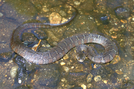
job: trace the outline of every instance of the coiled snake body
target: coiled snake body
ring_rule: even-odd
[[[96,63],[106,63],[111,61],[115,56],[117,51],[117,47],[116,47],[115,43],[114,43],[108,39],[103,36],[95,34],[90,34],[86,33],[82,34],[78,34],[71,37],[66,38],[60,42],[59,42],[57,46],[51,49],[50,51],[46,52],[37,52],[30,49],[23,44],[20,39],[23,31],[28,29],[29,28],[47,28],[51,27],[60,26],[65,24],[71,21],[76,15],[76,13],[73,17],[66,22],[61,24],[57,24],[43,23],[32,23],[24,24],[16,28],[13,33],[11,39],[11,46],[12,50],[27,60],[27,61],[38,64],[45,64],[52,63],[63,57],[69,50],[76,46],[86,43],[96,43],[102,45],[105,49],[105,50],[104,54],[99,54],[94,56],[90,56],[90,58],[89,59]]]
[[[80,34],[70,37],[66,38],[60,42],[59,42],[57,46],[51,49],[50,51],[46,52],[36,52],[32,50],[25,46],[24,45],[21,41],[20,39],[20,35],[22,31],[29,27],[31,28],[32,27],[44,27],[44,24],[41,24],[34,23],[30,24],[27,24],[20,26],[13,32],[11,40],[11,46],[12,50],[16,52],[18,54],[27,60],[27,61],[38,64],[45,64],[52,63],[63,57],[69,50],[76,46],[86,43],[96,43],[102,45],[105,49],[105,53],[102,55],[100,55],[94,56],[90,58],[93,62],[100,63],[105,63],[111,61],[114,57],[116,55],[117,49],[116,44],[111,41],[103,36],[102,36],[95,34],[91,34],[83,33],[85,34]]]

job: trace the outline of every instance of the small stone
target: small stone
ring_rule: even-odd
[[[93,76],[90,72],[90,74],[88,74],[87,79],[87,83],[91,82]]]
[[[114,64],[118,63],[121,59],[119,55],[116,55],[112,61],[110,62],[113,64]]]
[[[61,81],[66,83],[68,81],[64,78],[62,78]]]
[[[97,68],[96,63],[95,65],[94,63],[93,68]]]
[[[74,69],[74,66],[72,66],[71,69]]]
[[[81,86],[83,89],[87,89],[85,84],[81,84]]]
[[[107,80],[103,80],[104,83],[107,84]]]
[[[20,80],[18,80],[18,82],[20,85],[22,81]]]
[[[131,46],[131,49],[134,50],[134,46]]]
[[[9,60],[9,63],[13,63],[13,60]]]
[[[69,70],[69,68],[65,66],[63,66],[64,71],[68,72]]]
[[[131,22],[131,25],[134,29],[134,22]]]
[[[64,23],[68,21],[68,19],[64,18],[63,17],[61,23]]]
[[[98,75],[94,77],[94,81],[99,82],[97,81],[101,81],[101,77],[102,76]]]
[[[132,21],[134,21],[134,18],[132,18]]]
[[[66,15],[65,11],[61,10],[60,11],[59,13],[63,16],[67,16]]]
[[[17,73],[18,66],[15,66],[11,68],[10,75],[12,78],[16,78],[15,77]]]
[[[78,1],[74,1],[74,4],[78,6],[79,4],[80,6],[80,2]]]
[[[124,25],[121,25],[122,28],[124,28]]]
[[[122,70],[116,70],[114,71],[118,74],[123,74]]]
[[[48,45],[47,43],[46,47],[50,47],[49,43]]]
[[[0,12],[0,17],[4,16],[2,15],[4,14]]]
[[[49,10],[49,8],[48,10],[46,6],[43,6],[42,11],[44,12],[48,12]]]
[[[61,16],[58,14],[60,13],[52,12],[49,17],[49,19],[51,24],[60,24],[61,22]]]
[[[126,8],[122,7],[119,7],[115,9],[115,13],[118,19],[127,19],[130,15],[130,11]]]
[[[87,88],[90,89],[92,85],[90,82],[88,85],[87,83]]]
[[[58,43],[57,42],[53,42],[53,45],[57,45]]]
[[[65,65],[65,62],[61,62],[60,64],[61,66]]]
[[[70,57],[66,54],[63,58],[65,60],[69,58]]]
[[[115,25],[118,25],[116,22]]]
[[[7,77],[7,75],[4,76]]]
[[[102,23],[106,25],[107,24],[109,24],[109,18],[111,18],[105,15],[101,17],[100,18]]]

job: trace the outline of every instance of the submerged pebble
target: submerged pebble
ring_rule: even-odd
[[[62,16],[66,16],[66,12],[62,10],[59,11],[59,12]]]
[[[43,6],[42,11],[44,12],[48,12],[50,10],[46,7],[48,6]]]
[[[86,85],[85,84],[81,84],[81,86],[83,89],[87,89]]]
[[[51,24],[60,24],[61,23],[61,19],[62,19],[60,15],[59,14],[59,13],[54,12],[50,14],[49,19]]]
[[[91,82],[92,80],[93,75],[90,73],[89,75],[88,73],[87,79],[87,83]]]
[[[87,88],[91,89],[90,88],[92,87],[92,84],[90,82],[87,86]]]
[[[121,7],[117,7],[115,10],[115,13],[118,19],[127,19],[130,15],[130,11],[126,8],[119,6]]]
[[[80,2],[78,1],[74,1],[74,4],[78,6],[79,4],[80,6]]]
[[[15,77],[17,73],[18,66],[15,66],[11,68],[10,74],[12,78],[16,78]]]
[[[68,67],[64,66],[63,67],[63,68],[65,72],[69,72],[70,69]]]
[[[66,64],[65,62],[61,62],[60,65],[62,66]]]
[[[4,16],[2,15],[4,14],[0,12],[0,17]]]
[[[100,18],[103,24],[109,24],[109,17],[107,16],[104,16],[100,17]]]
[[[97,81],[101,81],[101,77],[102,76],[98,75],[94,77],[94,81],[99,82]]]

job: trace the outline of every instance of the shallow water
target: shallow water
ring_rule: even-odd
[[[134,11],[133,5],[134,1],[122,0],[83,0],[77,1],[75,0],[71,1],[67,0],[63,3],[56,0],[51,1],[49,0],[22,0],[24,1],[18,0],[0,0],[0,32],[1,30],[0,37],[0,69],[1,67],[0,74],[0,83],[1,89],[45,89],[134,89],[134,76],[133,78],[134,72],[134,62],[133,58],[134,48],[134,39],[133,41],[134,33],[134,17],[133,15]],[[102,64],[97,64],[92,62],[87,58],[85,58],[84,62],[78,62],[76,58],[76,49],[74,48],[69,51],[64,57],[54,63],[46,65],[39,65],[31,64],[27,62],[21,57],[16,54],[15,56],[11,58],[8,62],[2,60],[5,60],[11,56],[13,52],[10,47],[10,40],[13,30],[19,26],[24,23],[37,22],[54,22],[59,23],[61,19],[65,21],[72,16],[70,11],[70,7],[66,6],[66,3],[73,5],[77,9],[79,13],[73,21],[67,25],[50,29],[38,29],[41,31],[36,32],[47,39],[42,39],[41,47],[36,51],[45,51],[50,49],[63,39],[70,36],[80,33],[94,33],[102,35],[115,42],[118,48],[118,52],[116,56],[110,63]],[[38,39],[34,35],[30,33],[25,33],[23,36],[23,40],[26,42],[38,43]],[[98,50],[96,51],[102,50],[102,48],[94,43],[90,45],[94,47]],[[55,20],[49,20],[50,16],[53,16],[53,14],[59,17]],[[43,34],[46,33],[47,37]]]

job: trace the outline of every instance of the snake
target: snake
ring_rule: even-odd
[[[72,37],[68,37],[59,42],[57,45],[50,50],[46,52],[39,52],[35,51],[24,45],[22,41],[21,40],[22,33],[26,30],[33,28],[50,28],[64,25],[70,22],[76,17],[77,13],[76,13],[66,22],[58,24],[44,23],[29,23],[23,24],[19,26],[13,31],[11,39],[11,43],[10,45],[12,50],[16,53],[24,58],[29,62],[37,64],[46,64],[53,63],[58,60],[62,58],[68,51],[77,46],[82,45],[86,43],[94,43],[102,45],[105,49],[104,53],[103,54],[91,55],[89,57],[90,60],[96,63],[106,63],[112,61],[118,51],[116,44],[112,41],[105,37],[97,34],[90,33],[83,33],[71,36]]]

